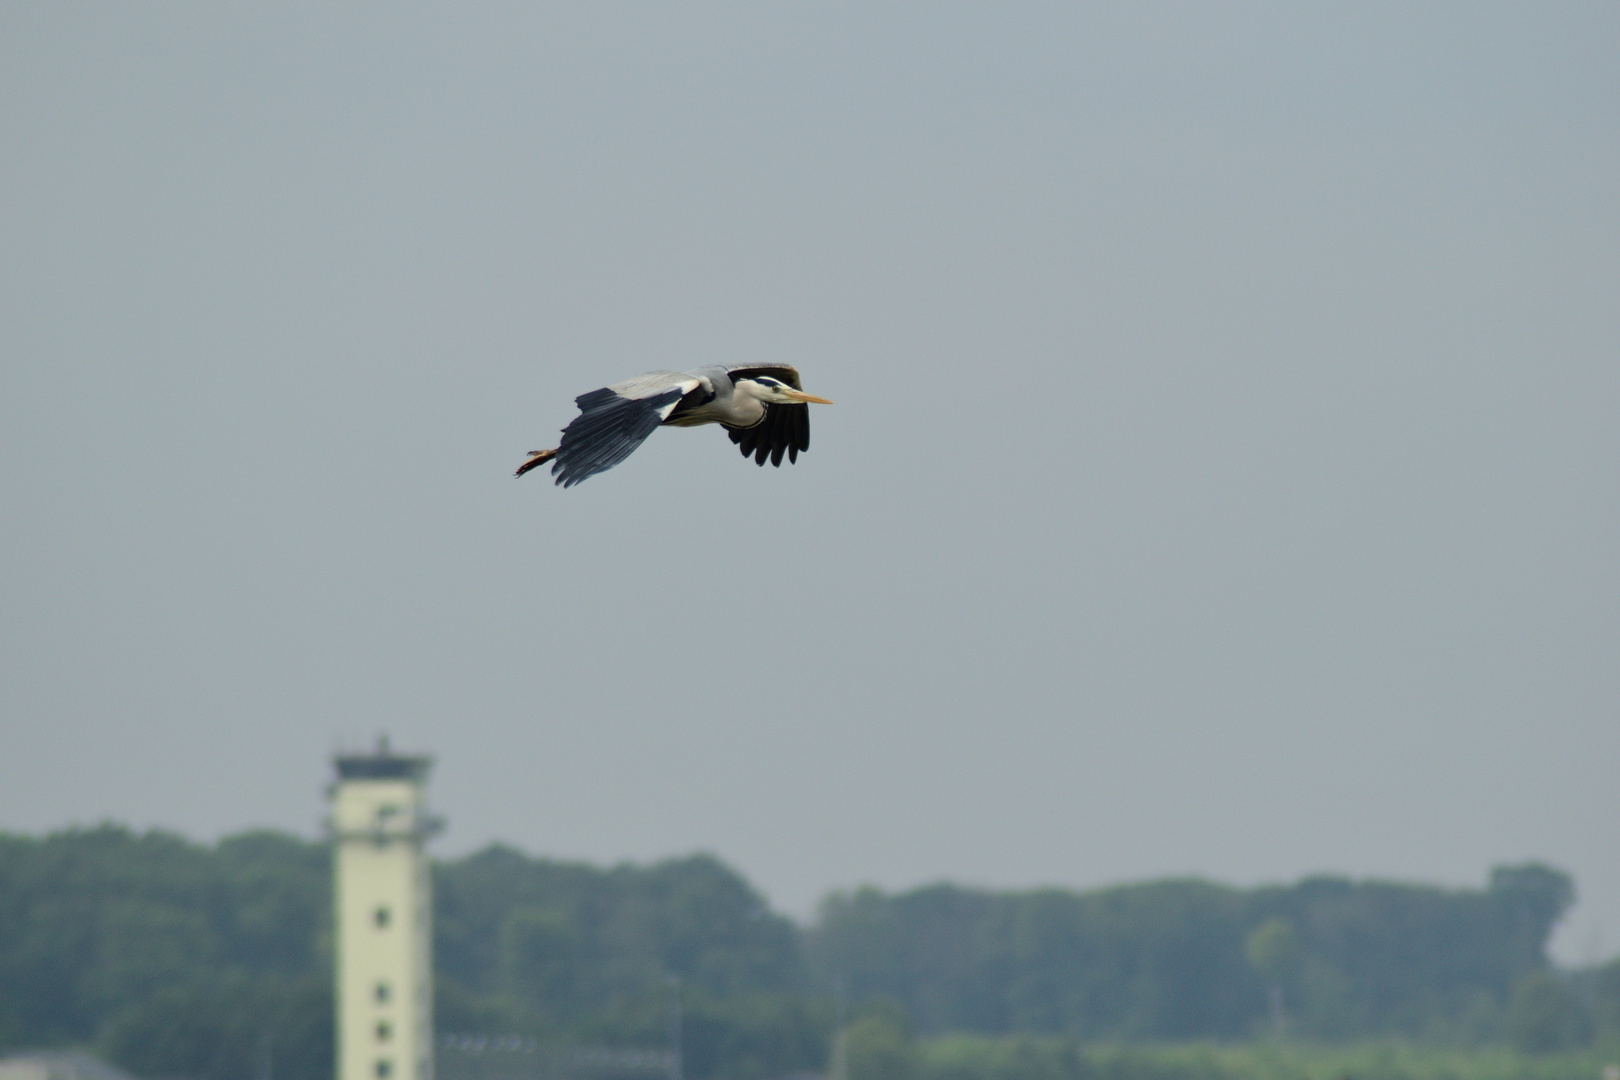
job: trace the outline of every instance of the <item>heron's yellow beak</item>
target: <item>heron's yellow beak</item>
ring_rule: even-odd
[[[808,403],[833,404],[830,400],[805,393],[801,391],[790,389],[784,389],[784,394],[794,400]]]

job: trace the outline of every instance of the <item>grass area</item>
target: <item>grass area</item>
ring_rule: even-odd
[[[1620,1061],[1620,1051],[1584,1051],[1531,1057],[1504,1047],[1465,1049],[1429,1047],[1389,1042],[1326,1046],[1303,1043],[1227,1045],[1195,1044],[1164,1046],[1078,1046],[1066,1040],[1034,1037],[992,1038],[956,1036],[922,1042],[919,1048],[919,1080],[1604,1080],[1605,1068]]]

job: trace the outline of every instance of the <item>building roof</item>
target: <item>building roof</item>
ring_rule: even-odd
[[[132,1075],[87,1053],[76,1051],[34,1051],[8,1055],[0,1058],[0,1080],[136,1080]]]
[[[399,755],[392,752],[386,736],[379,738],[375,752],[341,753],[335,757],[335,764],[340,778],[344,780],[379,779],[424,780],[433,762],[431,756]]]

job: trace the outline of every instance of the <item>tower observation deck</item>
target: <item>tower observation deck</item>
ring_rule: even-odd
[[[424,849],[427,839],[443,825],[426,811],[425,786],[432,758],[393,754],[384,737],[372,753],[339,754],[335,759],[337,778],[329,790],[332,808],[328,823],[334,854],[335,920],[336,1080],[433,1080],[432,966],[431,953],[432,915],[431,877]]]

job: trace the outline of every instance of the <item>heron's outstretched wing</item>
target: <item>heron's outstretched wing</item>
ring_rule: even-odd
[[[700,379],[677,372],[654,372],[579,396],[575,402],[582,412],[564,430],[552,469],[556,484],[566,488],[613,467],[630,455],[667,417],[684,395],[702,385]]]
[[[778,468],[785,453],[791,463],[795,463],[798,453],[809,449],[810,437],[808,404],[789,405],[769,404],[760,423],[748,428],[728,428],[731,440],[739,446],[744,457],[753,456],[757,464],[763,466],[768,456],[774,466]],[[802,389],[797,369],[788,365],[751,365],[728,368],[728,373],[733,380],[763,376],[772,377],[796,389]]]

